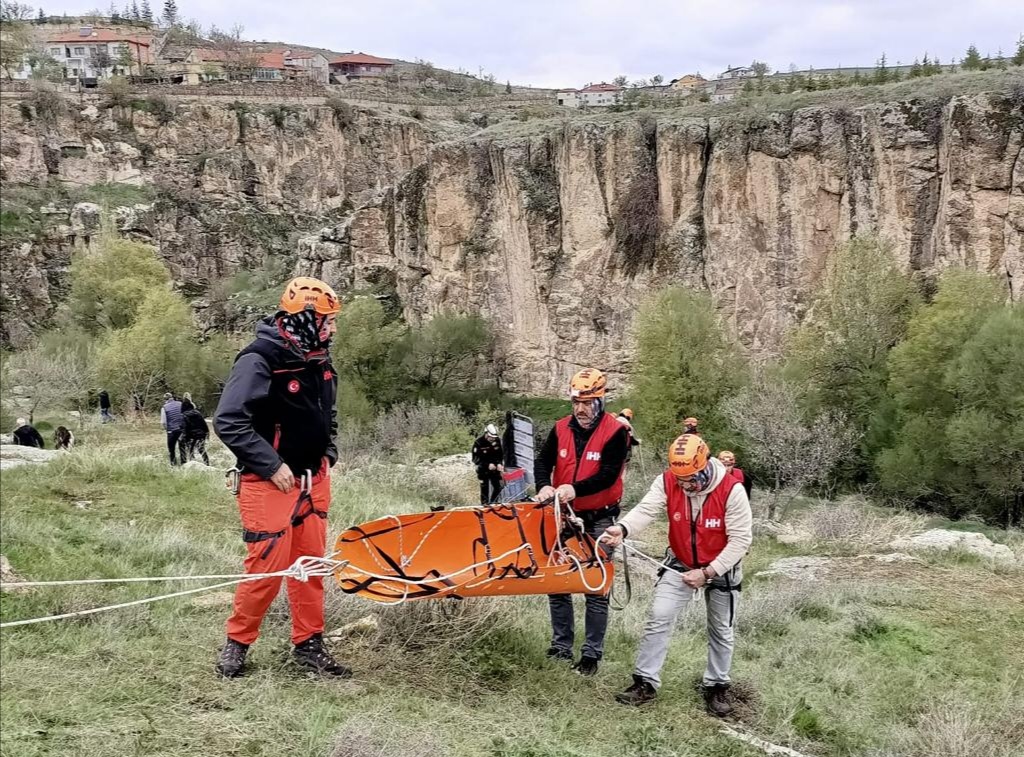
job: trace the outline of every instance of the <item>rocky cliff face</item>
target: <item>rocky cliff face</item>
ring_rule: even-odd
[[[180,103],[169,121],[139,109],[97,107],[97,102],[66,101],[58,117],[44,117],[30,99],[11,99],[2,101],[3,145],[0,157],[5,209],[15,206],[11,199],[36,189],[42,206],[31,219],[30,229],[8,234],[7,217],[2,243],[3,339],[18,346],[63,297],[71,255],[88,253],[100,230],[100,204],[76,202],[85,190],[105,190],[111,184],[141,187],[151,200],[125,208],[119,192],[108,202],[120,233],[155,244],[175,279],[189,294],[197,296],[215,282],[242,269],[261,269],[271,255],[294,261],[297,237],[345,215],[424,161],[432,136],[414,120],[355,111],[337,114],[325,106],[274,106]]]
[[[876,233],[892,241],[901,265],[929,277],[952,265],[990,272],[1005,280],[1008,296],[1019,299],[1024,291],[1024,114],[1019,105],[997,97],[964,97],[939,106],[914,103],[883,104],[848,110],[810,108],[742,124],[714,119],[635,119],[603,124],[572,122],[546,134],[438,146],[388,197],[356,212],[340,235],[331,229],[304,241],[300,256],[312,267],[360,286],[383,269],[393,271],[407,316],[416,321],[444,309],[483,313],[500,327],[499,345],[508,385],[530,392],[558,391],[574,368],[591,363],[617,372],[628,368],[631,356],[630,322],[641,300],[652,290],[674,282],[707,289],[747,349],[762,354],[777,349],[786,330],[800,320],[832,250],[855,234]]]
[[[299,255],[295,266],[344,287],[392,289],[411,323],[445,310],[482,313],[495,324],[503,379],[509,388],[530,392],[559,391],[574,367],[589,364],[624,372],[631,362],[630,322],[644,296],[672,282],[707,289],[745,347],[759,354],[776,350],[785,331],[800,320],[832,250],[855,234],[877,233],[892,241],[902,266],[930,277],[950,265],[992,272],[1006,282],[1008,296],[1018,300],[1024,292],[1024,116],[1022,104],[997,96],[956,97],[944,104],[890,103],[845,110],[812,108],[747,120],[624,118],[615,122],[569,121],[518,136],[477,135],[450,142],[434,141],[416,122],[367,116],[340,130],[324,108],[301,111],[282,130],[258,116],[246,135],[238,134],[239,114],[207,106],[176,127],[143,126],[152,149],[141,180],[172,183],[182,200],[160,210],[149,233],[181,280],[209,279],[261,260],[231,221],[275,217],[297,229],[319,229],[294,240],[286,234],[271,252]],[[103,178],[132,180],[137,161],[125,147],[82,140],[86,157],[61,159],[55,172],[66,179],[103,167]],[[48,173],[47,141],[23,129],[19,158],[4,157],[5,181],[38,181]]]

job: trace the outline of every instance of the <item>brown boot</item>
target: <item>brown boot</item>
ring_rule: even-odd
[[[711,686],[704,686],[703,690],[706,707],[708,713],[716,717],[724,718],[731,714],[733,710],[733,706],[729,703],[727,693],[729,688],[728,684],[715,684]]]
[[[656,698],[657,691],[651,683],[641,677],[633,674],[633,684],[615,697],[616,701],[620,703],[632,706],[639,706],[652,701]]]

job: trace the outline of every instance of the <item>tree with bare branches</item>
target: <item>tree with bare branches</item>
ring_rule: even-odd
[[[768,477],[771,487],[767,501],[768,519],[775,519],[796,493],[807,486],[828,485],[836,465],[856,449],[861,436],[841,413],[826,410],[806,420],[799,407],[799,393],[796,386],[780,377],[774,377],[762,370],[755,377],[752,384],[722,403],[722,413],[745,440],[744,448],[755,468]]]

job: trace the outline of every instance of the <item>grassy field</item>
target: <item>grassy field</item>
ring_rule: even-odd
[[[634,600],[612,616],[604,665],[596,679],[583,679],[544,658],[549,632],[544,598],[432,602],[385,608],[328,590],[328,629],[376,613],[378,631],[333,645],[337,655],[357,670],[351,681],[317,680],[289,665],[287,607],[279,598],[252,653],[250,675],[227,683],[212,673],[230,597],[222,593],[180,599],[79,619],[4,630],[0,639],[0,753],[5,757],[44,755],[281,755],[332,757],[474,755],[493,757],[751,755],[762,753],[728,736],[705,714],[694,684],[703,667],[705,640],[697,613],[681,618],[656,705],[636,712],[615,704],[611,697],[628,683],[639,633],[650,597],[651,579],[634,574]],[[734,724],[748,733],[814,755],[1019,757],[1024,723],[1024,655],[1019,641],[1024,622],[1024,574],[957,557],[888,564],[852,559],[826,581],[800,582],[754,575],[777,557],[799,554],[851,554],[832,545],[798,551],[761,535],[747,560],[734,674],[742,705]],[[238,572],[243,552],[235,507],[217,472],[168,469],[158,428],[83,430],[81,448],[46,465],[8,470],[2,475],[1,550],[25,579]],[[473,497],[474,480],[435,481],[412,469],[380,465],[335,477],[331,533],[382,513],[422,510],[440,498]],[[4,621],[66,611],[162,593],[162,584],[5,592],[0,599]],[[644,534],[651,554],[664,548],[664,529]],[[633,477],[630,502],[645,483]],[[214,449],[215,461],[227,461],[223,448]]]

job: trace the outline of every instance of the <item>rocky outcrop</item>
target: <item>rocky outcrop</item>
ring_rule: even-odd
[[[931,529],[923,533],[893,541],[889,546],[894,549],[907,550],[932,550],[946,552],[950,551],[967,553],[984,559],[1002,562],[1011,562],[1015,560],[1014,552],[1006,545],[992,542],[984,533],[956,531],[945,529]]]
[[[804,317],[832,250],[856,234],[877,233],[892,241],[901,266],[928,278],[953,265],[991,272],[1005,281],[1008,296],[1019,300],[1024,292],[1024,104],[1016,96],[956,96],[948,101],[873,104],[853,109],[813,107],[786,113],[710,119],[644,115],[602,120],[566,120],[495,131],[446,142],[414,120],[363,113],[339,126],[327,107],[302,106],[269,112],[228,105],[183,104],[173,122],[160,126],[149,114],[136,113],[130,139],[123,128],[97,124],[109,115],[81,113],[44,132],[30,125],[16,131],[17,148],[3,156],[4,181],[39,181],[48,175],[67,180],[142,180],[159,190],[153,211],[129,232],[154,240],[178,280],[199,289],[240,268],[259,268],[268,254],[294,260],[294,269],[322,276],[337,285],[389,296],[412,324],[445,310],[483,314],[496,326],[497,362],[505,388],[534,393],[558,392],[573,369],[590,363],[620,374],[631,367],[631,322],[645,295],[673,282],[707,290],[744,347],[756,354],[776,351],[785,332]],[[29,278],[47,278],[51,267],[31,244],[11,256]],[[20,326],[16,322],[4,332],[10,342]]]
[[[353,109],[342,121],[326,106],[177,103],[172,119],[159,119],[147,110],[97,107],[98,99],[67,99],[57,116],[44,116],[30,98],[0,102],[5,135],[0,164],[5,200],[30,189],[46,199],[14,234],[5,232],[2,245],[0,286],[4,303],[3,342],[19,347],[65,296],[71,257],[92,251],[100,229],[101,204],[107,206],[120,233],[154,244],[185,293],[196,295],[239,270],[263,270],[269,257],[283,259],[287,271],[295,259],[296,239],[304,233],[338,221],[424,161],[433,135],[416,120]],[[147,203],[124,202],[120,192],[100,192],[103,202],[75,202],[75,197],[113,185],[139,186],[154,199]]]

